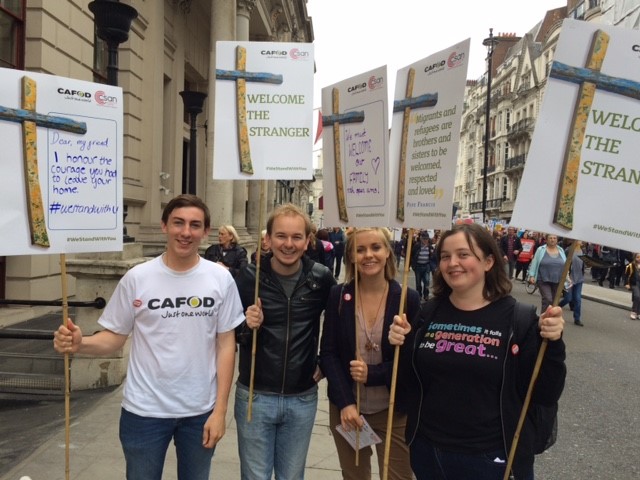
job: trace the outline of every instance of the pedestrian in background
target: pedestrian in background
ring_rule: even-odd
[[[343,257],[345,252],[345,245],[346,239],[344,231],[339,227],[334,227],[329,233],[329,241],[333,244],[334,250],[335,263],[334,270],[334,275],[337,280],[340,275],[343,261]]]
[[[358,414],[356,400],[356,384],[360,385],[360,412],[373,431],[382,438],[386,437],[391,378],[395,351],[388,341],[389,327],[400,308],[401,286],[395,279],[397,271],[391,248],[391,234],[387,228],[360,228],[347,239],[345,283],[332,287],[324,322],[320,358],[322,371],[327,378],[330,407],[330,428],[337,450],[343,479],[356,480],[371,480],[371,460],[373,452],[371,447],[360,449],[359,466],[355,466],[355,451],[335,428],[338,424],[348,431],[363,427],[363,420]],[[402,409],[403,395],[399,393],[393,418],[388,477],[394,480],[412,480],[412,474],[409,459],[409,451],[403,437],[406,424],[406,412]],[[418,292],[408,288],[406,313],[412,318],[418,313],[420,302]],[[376,445],[379,471],[382,478],[384,452],[384,442]],[[358,290],[355,289],[355,276],[358,275]],[[358,253],[352,254],[355,242]],[[357,345],[359,351],[354,359]],[[359,323],[357,329],[353,319]]]
[[[513,286],[505,272],[503,258],[495,241],[486,229],[477,224],[461,224],[444,233],[438,247],[440,266],[434,277],[433,299],[422,306],[420,318],[409,324],[406,315],[396,316],[389,337],[391,345],[402,345],[398,385],[407,389],[408,414],[406,435],[412,468],[418,480],[446,479],[500,480],[504,478],[506,462],[542,339],[549,341],[531,402],[535,405],[553,405],[560,399],[566,376],[562,308],[550,306],[539,318],[531,308],[526,328],[519,322],[516,332],[515,317],[516,300],[509,294]],[[534,424],[528,415],[521,431],[511,474],[518,480],[532,480],[534,476]]]
[[[261,231],[261,240],[260,238],[261,246],[260,252],[261,254],[261,265],[265,259],[269,256],[270,252],[270,247],[266,239],[266,229]],[[256,261],[257,250],[251,254],[251,263],[255,265]]]
[[[239,237],[235,228],[231,225],[221,225],[218,230],[218,239],[219,243],[212,245],[205,251],[204,258],[217,263],[227,269],[235,277],[240,269],[244,268],[247,264],[247,252],[245,248],[239,245]]]
[[[562,300],[558,304],[561,308],[568,304],[573,312],[574,324],[578,326],[585,326],[581,320],[581,312],[582,290],[584,279],[584,263],[580,256],[582,252],[581,247],[582,243],[578,241],[572,260],[569,275],[569,281]]]
[[[193,195],[181,195],[169,201],[163,211],[161,225],[167,239],[166,250],[162,255],[132,268],[122,277],[98,322],[105,329],[90,336],[83,336],[80,328],[69,320],[67,326],[60,326],[54,335],[54,347],[58,352],[105,356],[123,347],[130,335],[131,348],[122,404],[119,434],[126,462],[126,479],[161,480],[167,449],[172,439],[176,448],[178,480],[208,480],[215,446],[225,433],[228,398],[233,377],[236,344],[234,330],[244,319],[242,308],[234,280],[226,268],[201,258],[198,253],[201,242],[207,238],[210,227],[210,212],[202,200]]]
[[[420,239],[419,244],[415,245],[411,253],[411,267],[414,271],[415,277],[415,287],[423,300],[428,300],[429,292],[431,265],[431,246],[429,234],[427,231],[422,231],[419,236]]]
[[[517,258],[515,277],[517,280],[520,273],[522,273],[522,283],[526,283],[527,279],[527,272],[536,249],[536,244],[535,239],[529,238],[529,234],[526,230],[520,240],[522,248]]]
[[[537,249],[529,268],[528,275],[530,284],[536,283],[541,296],[541,312],[545,312],[548,306],[552,304],[556,292],[559,284],[565,280],[561,278],[566,258],[565,252],[558,244],[558,239],[556,235],[552,234],[545,235],[546,243]]]
[[[507,272],[509,279],[513,279],[518,256],[522,249],[522,246],[520,238],[518,238],[516,228],[510,226],[507,230],[507,234],[500,239],[500,247],[505,261]]]
[[[632,262],[628,264],[625,270],[625,288],[632,291],[632,311],[629,317],[633,320],[640,319],[640,253],[636,253]]]
[[[312,261],[305,253],[311,237],[311,223],[307,214],[293,204],[285,204],[274,210],[267,221],[267,238],[272,254],[260,269],[258,290],[259,300],[255,302],[256,266],[250,265],[241,271],[235,279],[247,319],[236,330],[239,353],[239,372],[236,388],[234,412],[238,437],[238,447],[242,480],[270,479],[274,473],[276,479],[302,479],[317,408],[317,382],[323,377],[318,365],[318,354],[321,314],[325,309],[330,289],[336,282],[331,271],[325,265]],[[251,421],[247,419],[252,358],[253,330],[257,335]]]

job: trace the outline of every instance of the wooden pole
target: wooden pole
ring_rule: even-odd
[[[357,229],[354,227],[352,235],[353,235],[353,249],[352,253],[353,257],[354,273],[354,300],[356,305],[354,318],[355,326],[355,359],[358,360],[360,356],[359,353],[359,337],[358,306],[359,299],[358,290],[358,273],[357,250]],[[355,466],[359,466],[360,434],[360,430],[356,428],[355,459]],[[356,381],[356,403],[357,415],[360,416],[360,383]],[[366,321],[364,317],[362,321]]]
[[[540,347],[536,360],[528,388],[513,439],[508,458],[503,480],[509,480],[510,472],[512,467],[520,436],[531,400],[532,395],[540,370],[546,349],[548,344],[548,339],[544,338]],[[574,253],[579,241],[574,239],[567,255],[561,278],[555,293],[552,306],[557,306],[562,295],[563,285],[569,271]]]
[[[394,356],[390,394],[385,442],[383,470],[383,480],[387,480],[389,463],[391,438],[393,423],[393,416],[395,405],[395,394],[397,382],[397,373],[399,361],[400,346],[396,345],[394,351]],[[413,239],[414,229],[411,228],[408,235],[404,266],[400,305],[398,315],[402,316],[404,312],[404,306],[406,302],[406,298],[408,283],[408,276],[410,264],[412,243]]]
[[[64,356],[65,393],[65,454],[65,479],[69,480],[70,476],[70,362],[69,353],[65,351]],[[63,252],[60,256],[61,282],[62,304],[62,322],[63,326],[67,327],[67,320],[69,316],[68,305],[68,292],[67,285],[66,262],[66,257]]]
[[[265,195],[266,181],[261,179],[260,184],[259,215],[258,232],[259,236],[257,244],[256,257],[256,273],[254,291],[254,304],[257,304],[259,299],[259,278],[261,262],[262,240],[262,231],[264,223]],[[251,366],[250,371],[249,392],[247,418],[247,422],[251,422],[252,416],[252,409],[255,371],[255,365],[257,345],[257,329],[254,329],[252,333]]]

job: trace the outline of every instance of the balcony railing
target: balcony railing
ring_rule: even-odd
[[[525,163],[526,159],[526,155],[525,154],[521,154],[514,157],[505,160],[505,171],[511,170],[523,167]]]
[[[503,201],[500,197],[499,199],[488,199],[486,204],[487,210],[498,210],[501,208]],[[469,209],[470,213],[475,212],[482,212],[482,201],[479,202],[474,202],[469,204]]]

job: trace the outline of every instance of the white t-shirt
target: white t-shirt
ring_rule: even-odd
[[[128,270],[119,283],[99,320],[101,326],[118,334],[131,335],[131,349],[122,407],[139,416],[166,418],[193,416],[205,413],[213,408],[217,392],[216,369],[216,334],[231,331],[245,319],[235,281],[226,269],[202,258],[196,266],[186,272],[177,272],[167,268],[161,256]]]

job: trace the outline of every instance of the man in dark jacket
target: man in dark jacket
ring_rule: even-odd
[[[235,410],[242,478],[270,478],[275,470],[275,478],[303,478],[305,463],[317,407],[317,383],[322,376],[317,363],[321,313],[325,310],[330,288],[337,283],[328,268],[304,256],[310,236],[311,228],[308,216],[297,207],[289,204],[280,207],[273,212],[268,220],[266,237],[272,253],[260,268],[258,293],[259,301],[255,301],[256,267],[251,265],[241,271],[235,279],[246,314],[246,321],[235,330],[239,349],[239,376],[236,389]],[[252,338],[254,329],[257,333],[254,382],[251,417],[248,417],[249,389],[252,358]]]
[[[514,276],[514,272],[518,256],[522,248],[521,242],[517,235],[516,228],[514,227],[509,227],[507,231],[507,235],[502,237],[499,244],[501,250],[507,267],[508,268],[507,273],[511,280]]]
[[[337,280],[340,275],[344,253],[345,248],[346,238],[345,234],[341,227],[334,227],[329,233],[329,241],[333,244],[334,248],[335,262],[335,277]]]

